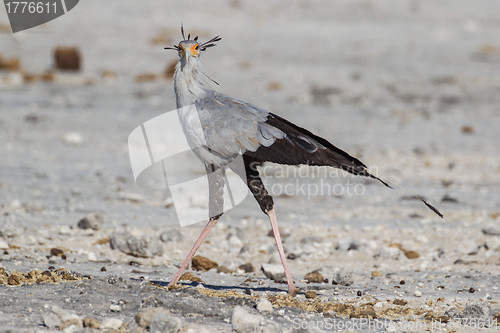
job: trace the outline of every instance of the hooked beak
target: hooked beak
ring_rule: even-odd
[[[181,57],[185,57],[183,58],[187,59],[191,56],[197,56],[199,54],[197,49],[192,48],[185,48],[180,50],[181,56]]]
[[[188,47],[187,49],[183,49],[181,53],[181,57],[185,57],[183,58],[188,59],[191,55],[191,51]]]

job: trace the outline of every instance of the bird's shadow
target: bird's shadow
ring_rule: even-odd
[[[251,295],[251,291],[266,292],[286,292],[286,289],[280,289],[272,287],[258,287],[236,286],[232,285],[230,286],[214,285],[203,283],[204,288],[218,291],[241,290],[246,294]],[[191,281],[193,282],[177,282],[178,285],[195,287],[202,283],[201,282]],[[161,287],[168,287],[168,282],[153,280],[150,281],[150,283],[157,285]]]

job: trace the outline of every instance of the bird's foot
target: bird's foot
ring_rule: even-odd
[[[289,296],[294,297],[298,294],[297,293],[301,292],[301,289],[299,288],[297,288],[293,286],[291,286],[290,288],[289,286],[288,294]]]
[[[174,281],[170,282],[167,286],[167,290],[174,290],[180,287],[181,286],[177,284],[177,280],[175,283],[171,283]]]

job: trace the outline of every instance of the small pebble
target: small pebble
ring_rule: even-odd
[[[100,325],[100,323],[98,319],[92,318],[87,317],[82,320],[83,327],[86,327],[95,329],[99,329]]]
[[[123,252],[130,255],[138,257],[146,258],[150,258],[163,255],[164,251],[162,246],[158,238],[154,237],[145,236],[137,237],[127,232],[119,232],[111,234],[113,235],[110,238],[110,244],[112,249],[118,249]]]
[[[171,315],[171,314],[166,311],[160,311],[152,318],[150,326],[150,332],[167,332],[176,333],[184,331],[186,323],[184,318]]]
[[[160,238],[161,241],[167,243],[173,242],[177,242],[182,241],[184,237],[180,231],[176,229],[171,229],[161,233]]]
[[[264,298],[262,298],[257,302],[257,306],[256,307],[259,312],[271,312],[273,311],[273,307],[271,302],[268,300]]]
[[[310,290],[305,292],[305,296],[306,298],[311,299],[316,298],[318,295],[316,291]]]
[[[121,311],[121,307],[119,305],[115,304],[111,304],[109,307],[109,310],[113,312],[119,312]]]
[[[233,271],[225,266],[218,266],[217,268],[217,272],[220,273],[224,273],[228,274],[233,273]]]
[[[80,219],[77,225],[80,229],[89,229],[98,230],[104,223],[104,219],[101,215],[96,213],[92,213]]]
[[[82,144],[84,140],[82,135],[80,133],[76,132],[69,132],[64,134],[62,139],[66,144],[74,146],[77,146]]]
[[[88,261],[93,262],[97,261],[97,255],[93,252],[89,252],[87,255],[87,257]]]
[[[378,255],[380,258],[385,259],[391,259],[395,260],[398,259],[401,253],[401,251],[398,247],[392,246],[386,246],[382,247]]]
[[[255,269],[253,265],[249,262],[250,263],[246,263],[239,266],[238,268],[242,270],[246,273],[250,273],[255,271]]]
[[[119,330],[123,324],[123,321],[117,318],[107,318],[103,320],[100,326],[100,329],[108,329]]]
[[[359,247],[359,245],[354,239],[350,238],[345,238],[343,239],[339,239],[337,243],[336,249],[340,251],[344,251],[357,250]]]
[[[409,259],[415,259],[420,257],[420,255],[415,251],[409,250],[405,250],[407,251],[404,251],[405,256]]]
[[[393,304],[401,306],[405,306],[408,302],[406,300],[400,299],[395,299],[393,302]]]
[[[463,125],[461,128],[462,133],[465,134],[473,134],[474,132],[474,127],[470,125]]]
[[[475,303],[470,303],[466,305],[464,310],[460,313],[460,318],[472,318],[486,322],[491,319],[491,306],[489,303],[485,302],[479,302]]]
[[[161,308],[152,307],[144,310],[145,311],[140,312],[135,315],[135,319],[138,325],[141,327],[146,329],[150,327],[152,319],[158,314],[161,312],[165,312],[165,309]]]
[[[60,326],[62,322],[58,315],[57,315],[54,313],[45,313],[41,315],[43,316],[42,317],[44,325],[49,328],[52,329],[56,328]]]
[[[9,246],[7,242],[1,239],[0,240],[0,249],[6,250],[9,249]]]
[[[265,318],[259,315],[254,314],[250,313],[247,309],[241,306],[236,306],[233,310],[231,317],[231,322],[233,330],[237,332],[257,332],[262,331],[265,323]]]
[[[307,282],[308,283],[323,283],[325,279],[324,278],[322,274],[316,271],[312,271],[314,272],[310,272],[305,275],[304,278]]]
[[[482,231],[484,235],[495,236],[499,236],[500,234],[500,229],[499,227],[495,227],[491,226],[492,227],[486,227],[482,229]]]
[[[372,277],[379,277],[383,275],[381,272],[377,271],[373,271],[371,274]]]
[[[213,268],[217,268],[218,267],[218,263],[211,260],[205,257],[198,255],[197,255],[192,258],[191,264],[192,262],[192,268],[196,270],[203,271],[207,271]]]
[[[238,249],[242,248],[243,244],[243,243],[240,238],[235,235],[233,235],[229,238],[228,243],[230,248],[233,248]]]
[[[422,292],[420,290],[416,290],[414,293],[414,296],[419,297],[423,296],[422,295]]]
[[[276,281],[285,281],[286,279],[284,270],[282,265],[266,264],[261,265],[261,269],[265,276],[270,279]]]
[[[50,253],[52,256],[61,257],[62,259],[66,259],[66,255],[64,254],[63,250],[56,248],[52,248],[50,251]]]
[[[57,69],[77,71],[81,69],[81,55],[79,49],[75,47],[60,47],[55,48],[54,52],[55,66]]]
[[[352,275],[352,273],[348,272],[336,272],[332,278],[332,284],[337,285],[348,286],[352,285],[354,281]],[[373,277],[373,272],[372,275]]]
[[[179,280],[184,281],[202,282],[204,281],[200,278],[189,272],[184,272],[186,273],[183,273],[179,279]]]

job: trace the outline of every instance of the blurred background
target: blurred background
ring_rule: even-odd
[[[221,85],[215,88],[228,95],[254,103],[309,129],[376,168],[379,174],[404,186],[408,192],[422,195],[437,205],[451,223],[496,223],[500,201],[500,4],[496,1],[428,1],[406,0],[382,1],[214,1],[113,1],[84,0],[60,18],[29,30],[12,34],[4,8],[0,10],[0,205],[3,223],[31,225],[40,223],[73,224],[83,215],[95,212],[104,213],[113,224],[168,225],[173,213],[169,201],[155,200],[134,185],[128,154],[127,137],[132,130],[145,121],[175,108],[172,75],[178,57],[175,51],[162,49],[181,41],[180,26],[203,41],[220,34],[222,41],[202,54],[207,74]],[[318,196],[307,202],[300,198],[278,198],[283,223],[307,222],[312,211],[317,213],[317,223],[387,223],[407,223],[411,217],[428,217],[433,214],[398,191],[390,191],[374,183],[366,182],[366,195],[346,199]],[[262,215],[252,197],[248,198],[241,208],[231,211],[226,221],[239,221],[242,217]],[[365,180],[351,177],[350,181],[361,182]]]

